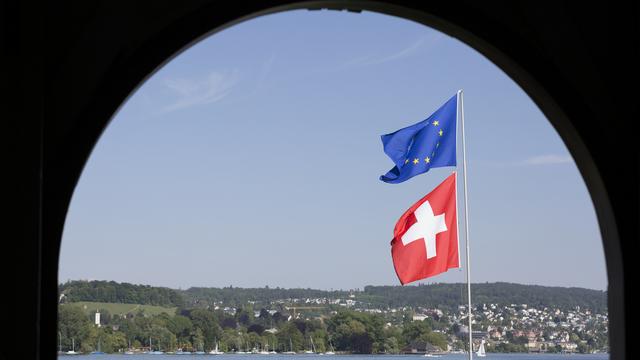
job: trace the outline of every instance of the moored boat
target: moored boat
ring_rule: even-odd
[[[484,339],[480,341],[482,342],[481,343],[478,350],[476,354],[479,357],[486,357],[485,349],[484,344],[485,343]]]

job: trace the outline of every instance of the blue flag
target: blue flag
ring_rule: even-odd
[[[384,151],[391,159],[395,163],[395,167],[379,178],[386,183],[401,183],[415,176],[426,172],[433,167],[456,166],[456,130],[457,96],[456,94],[434,113],[425,120],[392,133],[381,136],[383,144]]]

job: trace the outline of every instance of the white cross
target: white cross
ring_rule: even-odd
[[[445,213],[435,216],[431,207],[429,201],[425,201],[422,205],[415,210],[414,214],[417,220],[401,237],[402,242],[405,246],[410,243],[417,240],[423,239],[425,244],[427,260],[436,256],[436,234],[447,231],[447,227],[445,221]]]

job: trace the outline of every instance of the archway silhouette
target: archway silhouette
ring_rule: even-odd
[[[594,146],[592,134],[576,126],[579,117],[591,118],[588,111],[580,109],[586,96],[561,91],[562,79],[553,80],[542,72],[545,66],[535,66],[536,54],[521,48],[531,44],[526,42],[519,46],[509,41],[517,41],[520,34],[499,38],[490,31],[486,31],[476,22],[464,23],[464,17],[457,16],[451,7],[415,8],[394,3],[344,2],[320,2],[298,3],[276,2],[266,5],[221,11],[216,5],[206,3],[182,7],[160,19],[146,30],[136,28],[136,34],[146,34],[135,40],[127,50],[118,51],[121,47],[114,35],[105,35],[104,51],[113,55],[100,61],[100,69],[93,72],[98,77],[85,80],[97,86],[86,85],[70,92],[78,106],[73,108],[75,121],[51,131],[53,138],[47,160],[41,166],[49,176],[40,193],[48,200],[39,206],[42,212],[40,255],[44,254],[40,263],[37,321],[42,326],[36,340],[37,348],[42,348],[43,357],[48,350],[54,356],[55,340],[47,339],[48,335],[55,333],[55,302],[56,272],[44,273],[44,269],[56,269],[60,238],[67,208],[76,182],[95,142],[117,108],[153,71],[202,37],[243,20],[269,13],[302,8],[327,8],[375,11],[416,21],[458,38],[490,59],[520,85],[540,108],[561,136],[580,169],[594,202],[603,238],[609,281],[609,302],[611,322],[611,340],[612,358],[625,358],[625,314],[623,264],[619,232],[628,219],[615,210],[610,196],[615,195],[620,202],[620,194],[615,192],[610,168],[604,167],[602,158],[595,158],[589,148]],[[69,51],[63,67],[70,68],[75,64],[86,60],[81,44]],[[66,112],[55,105],[51,111],[52,117],[61,116]],[[562,16],[551,20],[561,28]],[[76,93],[88,89],[93,91],[84,95]],[[77,68],[87,70],[90,66],[86,64]],[[533,59],[522,58],[523,54],[531,55]],[[631,232],[631,228],[623,227],[626,234]],[[163,12],[168,8],[158,8],[154,11]],[[77,119],[92,119],[83,123]],[[489,14],[483,13],[484,19],[489,18]],[[512,29],[517,25],[512,24],[506,27]],[[62,78],[62,72],[54,75]],[[608,176],[606,183],[602,173]]]

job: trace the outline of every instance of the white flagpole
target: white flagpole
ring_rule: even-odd
[[[467,270],[467,281],[468,303],[468,319],[469,341],[469,360],[472,360],[473,345],[472,330],[472,312],[471,303],[470,256],[469,227],[469,221],[467,181],[466,149],[464,125],[463,90],[458,90],[458,96],[460,111],[461,132],[462,138],[463,169],[464,191],[465,221],[466,256]]]

